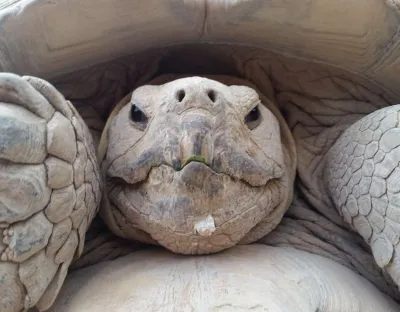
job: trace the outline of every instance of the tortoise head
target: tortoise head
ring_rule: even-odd
[[[131,101],[121,109],[112,121],[109,128],[107,152],[103,167],[107,183],[106,202],[102,209],[102,215],[109,227],[119,236],[144,242],[159,244],[175,252],[193,254],[217,252],[243,241],[252,241],[267,233],[276,225],[287,208],[288,197],[290,193],[289,168],[285,158],[278,119],[268,108],[263,105],[257,92],[250,87],[237,85],[229,86],[207,78],[192,77],[179,79],[160,85],[145,85],[132,92]]]

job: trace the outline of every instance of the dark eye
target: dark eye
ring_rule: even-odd
[[[260,124],[261,120],[261,116],[260,111],[258,106],[256,106],[249,112],[245,118],[245,122],[249,129],[251,130],[255,128]]]
[[[132,121],[136,123],[140,124],[140,128],[144,128],[146,126],[148,119],[148,118],[144,113],[143,111],[138,108],[135,104],[132,104],[131,109],[131,113],[130,111]]]

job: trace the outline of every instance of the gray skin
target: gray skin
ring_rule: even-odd
[[[388,166],[395,163],[396,139],[392,133],[397,131],[398,105],[384,108],[359,119],[351,125],[345,122],[340,130],[332,126],[332,133],[337,136],[322,148],[317,166],[311,176],[305,150],[295,148],[301,142],[291,126],[282,116],[278,106],[246,80],[225,76],[193,77],[165,76],[149,82],[124,98],[111,113],[100,140],[97,158],[94,152],[95,146],[87,126],[75,108],[49,83],[39,78],[0,74],[1,103],[1,115],[5,122],[1,123],[3,138],[1,152],[5,186],[11,195],[2,194],[2,218],[3,236],[0,275],[5,282],[0,294],[4,311],[17,311],[34,307],[43,312],[52,305],[59,292],[71,263],[82,255],[86,231],[98,210],[107,227],[119,237],[148,244],[159,244],[174,252],[186,254],[206,254],[257,241],[275,246],[291,246],[328,257],[362,275],[383,292],[397,298],[398,279],[396,245],[399,231],[390,231],[395,225],[395,198],[391,194],[396,191],[395,174]],[[74,263],[76,269],[101,260],[101,253],[92,252],[98,243],[89,232],[87,249],[81,259]],[[338,213],[328,209],[325,216],[310,209],[304,199],[310,202],[331,204]],[[16,183],[23,185],[25,204],[15,187]],[[302,181],[294,191],[296,169]],[[307,189],[304,182],[315,187]],[[387,207],[386,215],[381,212]]]
[[[290,133],[287,127],[280,127],[277,117],[266,107],[262,105],[259,97],[254,90],[244,86],[227,86],[214,80],[196,77],[175,80],[161,86],[144,86],[134,91],[129,103],[122,107],[111,123],[103,138],[108,137],[107,152],[102,166],[107,180],[106,200],[101,211],[103,218],[112,231],[123,238],[138,240],[147,243],[159,244],[175,252],[187,254],[201,254],[217,252],[241,242],[254,242],[273,229],[271,223],[278,224],[292,199],[295,162],[294,152],[290,150]],[[100,142],[101,148],[106,142]]]

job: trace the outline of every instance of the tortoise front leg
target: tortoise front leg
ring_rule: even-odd
[[[377,111],[359,120],[344,132],[326,156],[326,161],[324,177],[331,198],[344,220],[352,226],[370,245],[376,262],[381,268],[391,276],[396,284],[400,286],[400,150],[400,105],[395,105]]]
[[[0,180],[0,275],[0,312],[19,312],[35,306],[42,311],[50,307],[63,284],[68,268],[74,257],[78,257],[82,251],[86,231],[98,209],[101,191],[99,169],[91,136],[88,129],[74,107],[48,82],[32,77],[22,77],[12,74],[0,73]]]

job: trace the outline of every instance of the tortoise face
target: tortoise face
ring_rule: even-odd
[[[282,182],[286,171],[282,149],[279,125],[274,115],[261,103],[255,90],[242,86],[228,86],[206,78],[192,77],[175,80],[160,86],[144,86],[134,91],[131,102],[123,108],[114,119],[109,129],[109,140],[106,159],[103,164],[107,182],[107,203],[103,215],[108,225],[117,235],[145,242],[160,244],[175,252],[189,254],[212,253],[235,245],[261,221],[267,217],[283,201],[286,186]]]

